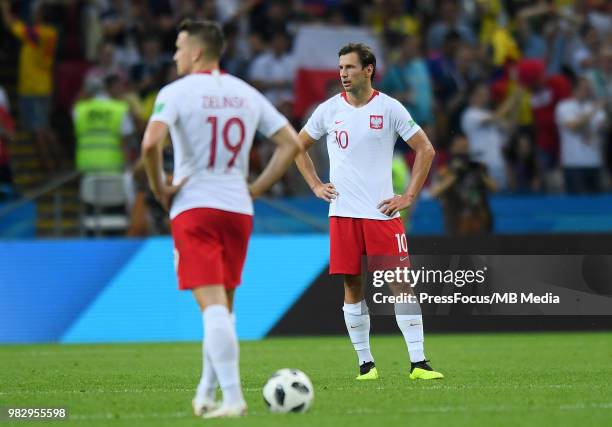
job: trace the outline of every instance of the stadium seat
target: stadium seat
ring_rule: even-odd
[[[124,233],[129,224],[129,221],[126,209],[127,198],[125,190],[122,175],[88,174],[82,177],[80,189],[81,209],[81,234],[83,235],[92,233],[96,235]]]

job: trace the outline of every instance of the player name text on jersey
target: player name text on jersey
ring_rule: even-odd
[[[216,109],[223,108],[247,108],[248,102],[247,104],[247,99],[235,96],[228,97],[224,96],[222,97],[216,96],[202,96],[202,104],[203,108],[212,108]]]

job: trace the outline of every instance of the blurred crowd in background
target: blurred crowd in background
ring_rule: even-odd
[[[300,129],[307,118],[293,115],[295,66],[291,45],[299,25],[311,23],[334,26],[369,26],[382,43],[385,68],[378,71],[374,87],[400,100],[428,135],[438,153],[425,193],[440,197],[448,212],[472,209],[472,220],[452,225],[458,216],[447,215],[447,227],[488,228],[487,196],[491,193],[597,193],[611,190],[612,148],[609,125],[612,108],[612,2],[601,0],[287,0],[85,0],[1,1],[4,27],[0,35],[3,54],[0,67],[17,69],[13,82],[3,77],[0,97],[0,182],[11,185],[10,148],[16,134],[23,131],[33,140],[40,157],[40,167],[48,174],[77,168],[85,173],[106,170],[126,172],[135,177],[130,206],[139,198],[153,203],[146,191],[146,181],[139,163],[139,144],[158,90],[177,76],[172,60],[177,23],[187,17],[217,20],[223,27],[228,41],[221,68],[255,85]],[[394,174],[399,192],[407,184],[413,155],[404,144],[398,144]],[[308,190],[295,170],[271,190],[276,197],[308,194]],[[258,138],[251,153],[251,173],[258,174],[272,150],[269,144]],[[329,82],[330,95],[341,90],[337,80]],[[113,129],[113,135],[99,136],[101,125]]]

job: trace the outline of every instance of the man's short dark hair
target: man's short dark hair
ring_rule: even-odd
[[[121,82],[121,78],[119,74],[113,73],[105,77],[103,82],[104,86],[107,91],[111,91],[113,87],[117,84]]]
[[[208,58],[218,58],[222,55],[225,45],[225,39],[221,28],[216,22],[205,20],[199,20],[185,19],[179,24],[178,29],[179,33],[183,31],[187,32],[189,36],[195,37],[207,47],[205,54]]]
[[[376,68],[376,58],[371,48],[363,43],[349,43],[340,49],[338,53],[338,57],[351,53],[356,53],[363,68],[367,67],[369,65],[373,65],[373,71],[371,77],[371,81],[373,81],[375,76]]]

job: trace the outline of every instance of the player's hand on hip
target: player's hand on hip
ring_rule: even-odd
[[[173,200],[175,196],[185,184],[189,178],[185,177],[176,185],[168,185],[164,184],[160,189],[159,194],[155,194],[157,199],[166,211],[170,210]]]
[[[259,191],[252,185],[254,184],[248,184],[248,191],[251,198],[253,200],[257,199],[261,195]]]
[[[324,200],[330,202],[337,197],[338,193],[332,183],[325,184],[321,183],[316,185],[313,189],[314,194],[319,198]]]
[[[376,207],[380,210],[380,212],[390,217],[394,216],[398,212],[411,206],[412,202],[412,199],[404,195],[395,195],[394,197],[384,200]]]
[[[256,200],[264,194],[266,190],[260,184],[259,186],[257,182],[253,182],[253,183],[248,184],[248,191],[250,196],[252,200]]]

